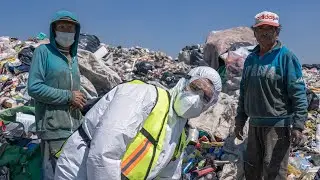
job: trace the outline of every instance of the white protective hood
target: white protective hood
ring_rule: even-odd
[[[91,140],[89,149],[77,131],[69,138],[57,163],[55,174],[55,180],[121,180],[121,159],[125,152],[127,147],[131,142],[142,127],[144,122],[147,118],[155,104],[157,95],[155,87],[147,84],[142,85],[130,84],[126,83],[118,86],[105,95],[86,115],[82,127]],[[164,148],[161,152],[155,167],[151,170],[147,179],[151,179],[158,177],[161,179],[179,179],[181,175],[181,170],[182,158],[172,161],[171,160],[173,154],[176,146],[179,142],[180,137],[187,120],[177,116],[172,107],[174,100],[178,93],[184,89],[189,82],[187,79],[181,79],[173,89],[169,90],[171,97],[171,102],[168,123],[166,127],[166,136],[164,142]],[[221,90],[221,80],[219,75],[214,69],[207,67],[199,67],[190,71],[189,75],[193,77],[204,77],[210,79],[215,87],[216,93],[211,105],[217,101],[218,95]]]

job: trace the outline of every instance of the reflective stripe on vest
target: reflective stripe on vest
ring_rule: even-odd
[[[139,180],[146,179],[157,161],[160,153],[163,148],[163,142],[165,137],[166,131],[165,125],[167,124],[169,108],[170,106],[170,100],[168,92],[165,90],[157,87],[157,100],[156,104],[146,120],[142,129],[138,133],[132,143],[128,146],[125,154],[122,159],[121,163],[122,179]],[[136,84],[143,84],[143,82],[136,80],[129,83]]]

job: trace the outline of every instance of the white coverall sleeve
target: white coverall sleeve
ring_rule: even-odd
[[[181,179],[182,169],[182,164],[184,153],[185,152],[182,152],[179,158],[174,161],[170,161],[168,165],[163,169],[162,169],[160,173],[156,179],[163,180],[177,180]]]
[[[108,107],[100,118],[98,123],[94,131],[90,146],[90,149],[87,160],[87,176],[88,180],[121,180],[121,159],[126,151],[127,145],[129,145],[138,132],[142,127],[144,122],[152,110],[156,102],[157,92],[154,86],[148,85],[128,85],[124,84],[119,87]]]

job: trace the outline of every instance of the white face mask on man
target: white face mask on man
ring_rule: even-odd
[[[56,31],[56,35],[55,39],[58,44],[63,47],[67,48],[69,47],[74,43],[75,33],[62,32]]]
[[[189,91],[182,91],[184,92],[180,92],[177,96],[174,103],[174,109],[178,116],[187,119],[198,117],[202,112],[204,107],[204,103],[201,99],[200,95],[194,93]]]

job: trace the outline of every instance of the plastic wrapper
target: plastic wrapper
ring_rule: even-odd
[[[20,51],[18,55],[18,59],[23,63],[27,65],[31,65],[33,54],[33,53],[35,49],[33,46],[28,46],[30,47],[25,48]]]
[[[81,49],[89,51],[93,53],[97,51],[100,45],[100,41],[98,37],[94,35],[84,34],[80,34],[78,47]]]

